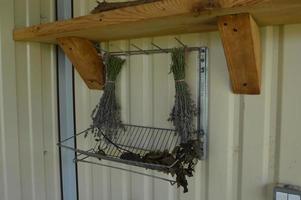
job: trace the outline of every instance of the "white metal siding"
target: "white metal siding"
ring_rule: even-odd
[[[51,21],[55,18],[54,0],[1,0],[0,3],[0,149],[0,200],[56,200],[60,199],[59,160],[56,144],[57,140],[57,121],[56,68],[55,47],[50,45],[27,43],[14,43],[12,36],[13,28],[27,26],[43,22]]]
[[[198,164],[195,177],[190,180],[190,192],[186,195],[165,183],[136,175],[91,165],[79,164],[79,188],[80,200],[173,200],[177,199],[188,200],[216,200],[220,199],[235,200],[271,200],[270,186],[276,182],[280,182],[301,185],[301,161],[300,157],[301,147],[301,111],[300,76],[301,24],[277,27],[269,27],[261,29],[263,53],[263,90],[261,96],[241,96],[232,94],[222,46],[218,33],[191,34],[178,36],[188,45],[207,45],[210,49],[210,127],[209,160]],[[0,0],[0,7],[0,200],[60,200],[60,191],[58,155],[56,146],[57,134],[56,74],[54,46],[13,42],[11,33],[14,26],[19,27],[54,20],[54,0]],[[123,109],[123,121],[146,125],[171,126],[165,121],[173,102],[174,90],[172,76],[168,75],[170,58],[165,55],[130,57],[119,79],[117,92]],[[80,131],[90,124],[89,116],[91,111],[99,99],[101,92],[88,90],[76,73],[76,93],[77,127]],[[176,43],[172,36],[112,42],[106,48],[127,50],[131,42],[143,48],[152,48],[149,43],[153,41],[163,47],[173,47]],[[196,55],[191,55],[188,61],[188,82],[195,97],[197,90]],[[74,0],[75,15],[83,15],[94,6],[94,0]],[[79,141],[79,145],[85,145],[86,141]]]
[[[197,46],[208,46],[210,51],[209,70],[209,116],[209,153],[208,160],[199,163],[196,170],[195,177],[189,180],[189,193],[185,194],[166,183],[141,176],[115,170],[87,164],[79,164],[79,190],[80,199],[103,200],[173,200],[177,199],[186,200],[216,200],[220,199],[233,200],[265,200],[272,199],[271,186],[277,182],[301,185],[301,161],[300,157],[301,147],[301,93],[299,89],[301,78],[301,57],[299,53],[301,49],[301,24],[276,27],[261,28],[263,55],[263,71],[262,94],[258,96],[250,96],[234,95],[231,90],[228,71],[220,38],[218,32],[199,34],[177,35],[186,45]],[[123,121],[135,124],[171,127],[166,120],[173,104],[174,88],[173,77],[169,74],[170,56],[162,54],[150,56],[132,56],[125,65],[118,81],[117,93],[121,103]],[[90,123],[89,114],[100,98],[101,92],[89,91],[78,75],[76,75],[76,99],[77,127],[78,131],[85,129]],[[172,36],[111,42],[105,47],[111,50],[129,50],[131,42],[145,49],[154,48],[150,45],[152,41],[162,47],[173,47],[177,45]],[[197,93],[197,59],[196,54],[191,54],[188,63],[187,80],[195,97]],[[75,15],[83,15],[95,5],[93,0],[87,1],[75,0]],[[87,145],[87,141],[78,141],[79,145]]]

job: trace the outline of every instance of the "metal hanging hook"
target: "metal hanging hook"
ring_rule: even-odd
[[[149,52],[148,52],[134,44],[131,44],[131,46],[137,49],[145,54],[149,54]]]
[[[127,51],[122,49],[118,46],[117,45],[117,49],[121,52],[126,56],[130,56],[131,55],[131,51]]]
[[[155,44],[153,42],[150,44],[157,48],[161,51],[165,53],[170,53],[168,51]]]
[[[152,42],[150,44],[156,48],[150,49],[143,49],[138,46],[134,44],[130,44],[130,46],[134,47],[136,49],[130,50],[124,50],[117,45],[114,45],[114,48],[119,49],[116,51],[110,51],[106,49],[102,48],[102,46],[98,44],[95,43],[94,45],[97,50],[98,50],[98,54],[103,56],[103,58],[106,58],[106,55],[125,56],[139,55],[143,55],[145,54],[147,55],[165,53],[171,53],[173,48],[163,48],[156,44]],[[177,38],[175,38],[176,41],[188,51],[199,51],[200,47],[190,47],[186,45],[181,41]],[[114,44],[110,44],[110,47],[112,47],[113,45]]]
[[[176,37],[175,36],[175,40],[185,48],[188,46],[184,44],[181,40]]]
[[[94,48],[101,52],[108,53],[108,51],[102,48],[100,43],[94,43]]]

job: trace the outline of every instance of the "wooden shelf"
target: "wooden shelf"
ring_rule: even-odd
[[[29,41],[53,43],[57,43],[57,38],[64,37],[73,36],[85,38],[94,41],[103,41],[162,35],[182,33],[200,32],[217,30],[217,16],[220,16],[239,13],[247,13],[251,14],[259,26],[278,24],[282,24],[301,23],[301,0],[215,0],[215,5],[209,5],[207,0],[162,0],[162,1],[141,5],[113,10],[97,14],[89,15],[68,20],[45,24],[38,25],[26,28],[17,29],[13,32],[15,41]]]
[[[104,84],[105,76],[103,63],[98,60],[96,51],[90,41],[100,42],[112,40],[185,33],[202,32],[219,30],[225,51],[231,81],[234,93],[243,94],[260,94],[261,78],[261,56],[259,26],[301,23],[301,0],[183,0],[164,0],[151,3],[108,11],[97,14],[89,15],[68,20],[22,28],[14,30],[14,39],[17,41],[25,41],[51,43],[58,43],[62,48],[70,59],[90,89],[101,89]]]

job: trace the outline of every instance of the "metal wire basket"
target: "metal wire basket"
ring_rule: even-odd
[[[109,138],[104,132],[95,140],[95,135],[92,129],[82,132],[73,137],[68,138],[62,141],[58,145],[61,147],[75,151],[77,154],[74,160],[76,162],[83,162],[96,164],[106,166],[106,165],[99,163],[103,160],[106,160],[133,166],[141,167],[147,169],[155,170],[165,172],[167,171],[177,164],[178,160],[176,160],[168,165],[148,163],[142,161],[138,161],[123,159],[121,157],[123,153],[130,152],[138,155],[142,157],[151,152],[160,152],[167,151],[171,154],[176,146],[180,145],[180,137],[175,130],[169,129],[149,127],[133,125],[124,125],[124,128],[119,128],[113,138]],[[74,148],[68,144],[68,141],[75,137],[77,137],[77,141],[85,139],[91,143],[88,145],[91,148]],[[201,158],[203,152],[202,147],[202,141],[200,136],[200,156]],[[174,185],[175,181],[159,177],[154,177],[160,179],[167,180]],[[122,168],[116,167],[112,167],[119,169],[137,173],[137,172]],[[146,174],[138,172],[139,174],[147,175]],[[196,137],[201,134],[196,133]],[[91,158],[95,158],[92,161]]]
[[[109,137],[103,132],[96,141],[92,128],[86,136],[86,131],[77,134],[77,135],[61,140],[58,144],[58,146],[77,152],[73,162],[78,162],[89,163],[126,171],[163,180],[168,181],[173,185],[177,181],[147,173],[143,173],[134,169],[128,167],[124,169],[121,164],[117,166],[112,163],[101,162],[102,160],[106,160],[133,166],[165,172],[169,171],[180,160],[176,160],[168,165],[148,163],[140,161],[127,160],[120,158],[123,153],[130,152],[137,154],[142,157],[150,152],[157,151],[163,152],[164,151],[172,152],[174,148],[180,145],[180,136],[174,129],[168,129],[142,126],[132,125],[124,125],[124,127],[117,130],[113,137]],[[207,156],[208,130],[208,49],[205,47],[189,47],[188,51],[197,51],[199,55],[199,98],[198,102],[200,111],[197,120],[197,124],[198,130],[195,134],[195,139],[199,144],[198,152],[197,153],[200,160],[205,160]],[[161,48],[153,50],[145,50],[122,52],[112,52],[110,53],[119,56],[127,56],[132,55],[166,53],[171,52],[171,49],[164,49]],[[74,141],[76,137],[76,141],[89,141],[87,145],[74,147]]]

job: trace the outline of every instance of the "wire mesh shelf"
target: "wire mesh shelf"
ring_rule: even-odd
[[[76,152],[75,162],[83,162],[96,164],[104,166],[111,167],[102,163],[101,160],[113,161],[115,162],[133,166],[142,167],[142,168],[166,172],[178,163],[178,159],[170,160],[166,160],[166,162],[154,163],[150,163],[143,159],[151,152],[162,152],[171,153],[176,147],[180,145],[180,136],[175,130],[169,129],[149,127],[133,125],[124,125],[124,127],[118,129],[112,138],[108,137],[104,132],[102,132],[96,136],[94,128],[80,133],[73,137],[68,138],[57,144],[61,147],[72,150]],[[74,139],[75,136],[77,141],[89,141],[88,147],[83,146],[82,148],[75,148],[69,145],[69,141]],[[195,136],[196,140],[199,141],[200,159],[202,156],[203,151],[202,144],[202,136],[196,131]],[[139,175],[141,174],[168,181],[173,185],[176,181],[138,172]],[[128,169],[117,167],[113,167],[119,169],[137,173],[137,172]],[[131,155],[139,155],[139,158],[131,157]]]
[[[180,139],[179,134],[176,133],[175,130],[169,129],[149,127],[133,125],[124,125],[124,128],[119,128],[113,138],[109,138],[104,132],[100,136],[95,139],[95,135],[93,129],[77,134],[77,141],[84,139],[91,142],[88,146],[93,147],[89,149],[76,149],[68,145],[69,140],[74,139],[72,137],[62,141],[58,144],[61,147],[73,150],[77,152],[77,161],[83,160],[86,157],[91,157],[127,164],[154,170],[163,171],[172,167],[177,161],[174,162],[169,165],[146,163],[139,159],[122,157],[126,153],[132,153],[143,157],[151,152],[167,152],[172,153],[175,147],[180,144]],[[202,148],[200,148],[200,154],[202,154]]]

